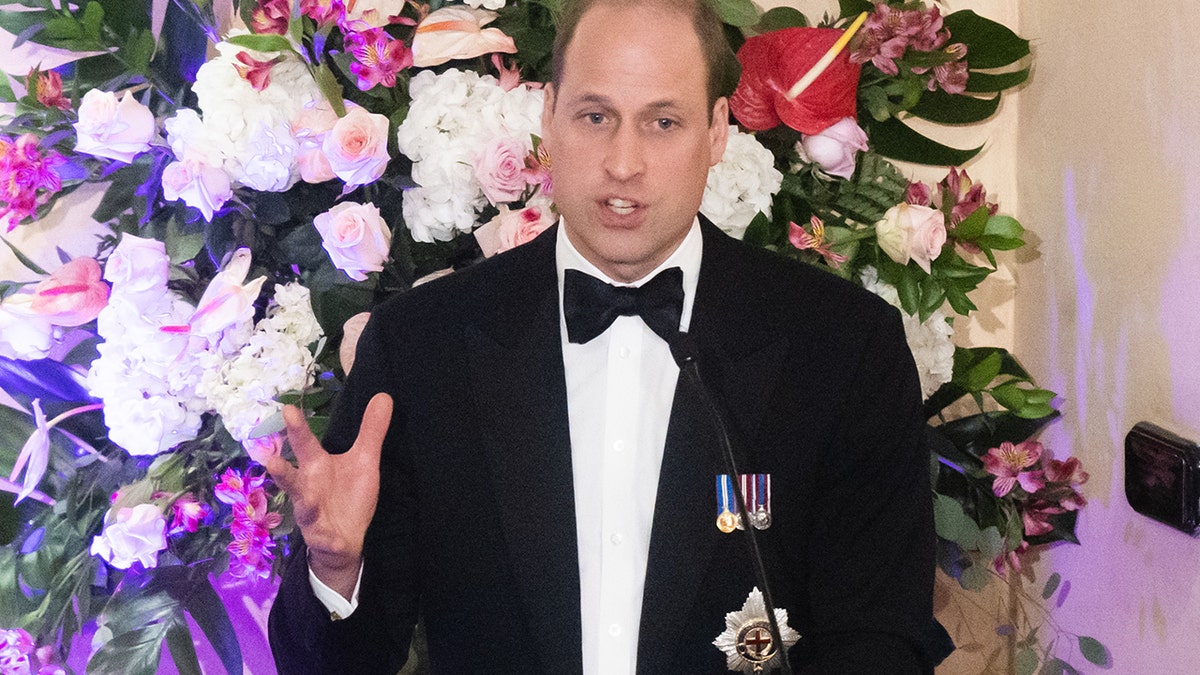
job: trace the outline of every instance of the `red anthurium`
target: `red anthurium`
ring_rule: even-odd
[[[856,93],[861,67],[850,62],[848,50],[843,50],[808,87],[792,100],[787,97],[788,90],[805,76],[842,36],[844,31],[836,29],[808,28],[788,28],[749,38],[736,55],[742,66],[742,76],[729,104],[734,115],[743,126],[751,130],[766,130],[782,123],[804,134],[817,134],[841,119],[856,116]]]

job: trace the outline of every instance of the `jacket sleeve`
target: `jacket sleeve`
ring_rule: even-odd
[[[846,674],[931,673],[933,668],[922,646],[932,625],[932,590],[935,565],[935,542],[930,481],[930,455],[923,442],[925,423],[918,377],[897,311],[887,307],[866,335],[860,361],[850,367],[838,434],[823,460],[817,482],[824,497],[816,504],[816,523],[808,557],[812,561],[810,587],[814,632],[809,636],[811,660],[801,672]]]
[[[362,334],[357,349],[356,360],[345,389],[341,394],[322,445],[331,453],[346,452],[355,439],[367,403],[376,392],[387,392],[393,396],[394,412],[382,453],[379,506],[364,541],[364,561],[358,608],[348,617],[335,621],[314,594],[309,581],[306,550],[301,543],[291,552],[269,620],[269,639],[278,670],[283,675],[310,673],[396,673],[406,660],[419,606],[413,525],[403,514],[412,512],[411,472],[403,454],[404,413],[393,362],[398,349],[387,336],[386,321],[377,311]]]

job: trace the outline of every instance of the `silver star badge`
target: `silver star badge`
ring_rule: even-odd
[[[779,666],[779,652],[771,633],[762,594],[756,586],[750,593],[741,610],[728,613],[726,617],[726,629],[712,643],[726,654],[728,670],[759,673]],[[775,608],[775,616],[785,649],[790,648],[802,636],[787,624],[787,610]]]

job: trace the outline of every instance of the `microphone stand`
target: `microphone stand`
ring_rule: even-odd
[[[681,371],[695,387],[716,425],[724,462],[732,481],[735,502],[745,515],[744,533],[752,554],[756,578],[761,588],[770,632],[780,658],[780,666],[785,675],[793,674],[786,646],[783,641],[775,613],[775,607],[755,529],[749,521],[749,506],[746,504],[731,443],[723,417],[702,380],[698,365],[698,347],[690,333],[679,332],[669,344],[672,355]]]

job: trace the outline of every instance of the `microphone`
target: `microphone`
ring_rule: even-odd
[[[740,475],[723,415],[704,384],[699,371],[699,348],[691,333],[679,332],[668,342],[671,353],[681,372],[692,384],[707,408],[717,428],[724,464],[732,479],[735,502],[748,516],[749,512],[741,486]],[[782,639],[775,613],[775,607],[755,529],[748,521],[743,529],[752,554],[757,582],[761,589],[768,620],[770,632],[780,656],[781,669],[785,675],[793,675],[786,647]]]

